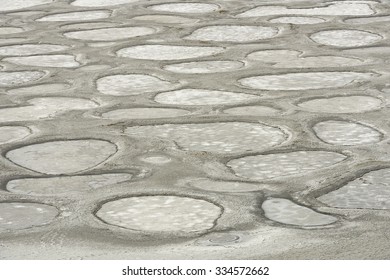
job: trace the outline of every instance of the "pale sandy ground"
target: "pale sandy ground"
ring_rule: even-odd
[[[390,255],[390,164],[388,106],[390,99],[389,66],[389,1],[307,1],[291,0],[242,1],[218,0],[214,1],[76,0],[0,0],[0,13],[0,250],[0,259],[388,259]]]

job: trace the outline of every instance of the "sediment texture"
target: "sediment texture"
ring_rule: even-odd
[[[389,114],[390,87],[389,78],[389,1],[323,1],[277,0],[255,1],[217,0],[213,1],[107,0],[1,0],[0,8],[0,259],[316,259],[382,259],[390,257],[388,225],[390,221],[389,190],[390,183]]]

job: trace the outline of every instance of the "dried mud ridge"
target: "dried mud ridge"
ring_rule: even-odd
[[[390,185],[389,112],[390,88],[388,67],[390,10],[388,1],[261,1],[218,1],[56,0],[3,0],[0,6],[0,166],[0,259],[152,259],[181,258],[254,259],[389,258]]]

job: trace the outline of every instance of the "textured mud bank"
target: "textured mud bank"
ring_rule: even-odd
[[[390,258],[390,161],[389,122],[390,82],[389,55],[390,5],[388,0],[366,1],[307,1],[293,0],[241,1],[75,0],[1,0],[0,9],[0,259],[386,259]]]

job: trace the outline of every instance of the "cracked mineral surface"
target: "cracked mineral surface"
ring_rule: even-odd
[[[0,0],[0,259],[389,259],[390,249],[388,231],[390,220],[390,120],[390,58],[390,2],[386,0],[366,1],[247,0],[164,1],[158,0]]]

